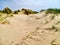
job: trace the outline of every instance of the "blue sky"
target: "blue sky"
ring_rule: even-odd
[[[60,0],[0,0],[0,10],[6,7],[8,7],[12,9],[13,10],[15,10],[25,8],[34,10],[39,11],[42,9],[53,8],[60,8]]]

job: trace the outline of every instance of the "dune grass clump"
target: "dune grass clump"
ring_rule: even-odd
[[[37,11],[33,11],[29,9],[24,9],[20,10],[24,12],[22,13],[29,15],[30,14],[34,14],[39,13]]]
[[[0,18],[2,16],[1,12],[0,14]]]
[[[0,17],[0,23],[3,24],[9,24],[9,22],[5,19],[7,18]]]
[[[5,22],[5,18],[1,17],[0,18],[0,23],[1,23]]]
[[[13,15],[14,14],[18,14],[18,11],[14,11]]]
[[[1,14],[0,15],[0,24],[9,24],[9,21],[7,20],[7,16],[10,17],[13,15]]]
[[[13,15],[13,11],[9,8],[7,7],[2,10],[0,10],[0,15],[1,17],[6,15],[6,17],[12,17]],[[19,10],[18,9],[18,11],[19,11]]]
[[[0,16],[0,21],[3,21],[5,19],[1,17]]]
[[[11,14],[8,14],[7,17],[13,17],[15,15]]]
[[[13,17],[12,10],[7,7],[7,8],[2,9],[4,10],[0,10],[0,24],[9,24],[9,21],[7,21],[8,16],[9,17]]]
[[[0,10],[1,13],[10,14],[12,13],[12,10],[9,8],[7,7],[2,10]]]
[[[17,14],[21,11],[19,10],[17,10],[13,12],[13,14]]]
[[[60,13],[60,9],[52,8],[50,8],[46,10],[47,15],[48,13],[59,14]]]
[[[42,12],[46,10],[43,9],[39,12]]]

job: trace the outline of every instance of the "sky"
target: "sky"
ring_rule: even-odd
[[[60,8],[60,0],[0,0],[0,10],[1,10],[6,7],[8,7],[13,10],[16,10],[24,8],[29,9],[36,10],[34,11],[39,11],[43,9],[54,8]]]

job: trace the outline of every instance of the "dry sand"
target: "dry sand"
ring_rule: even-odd
[[[44,11],[43,13],[40,13],[32,15],[33,14],[29,15],[30,16],[19,14],[21,15],[14,15],[14,17],[8,18],[6,19],[11,23],[9,24],[0,24],[0,45],[60,45],[60,30],[59,32],[60,28],[59,30],[60,26],[58,22],[58,24],[55,24],[59,21],[56,21],[60,19],[56,19],[59,17],[54,16],[56,17],[52,18],[54,14],[51,14],[45,15]],[[54,27],[52,26],[56,26],[56,28]],[[57,28],[58,28],[58,29],[57,30]]]

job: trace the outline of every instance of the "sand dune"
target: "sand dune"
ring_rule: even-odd
[[[14,15],[14,17],[8,18],[6,19],[11,23],[9,24],[0,24],[0,45],[60,45],[60,37],[59,39],[60,35],[59,29],[60,31],[59,26],[60,28],[59,24],[60,23],[56,24],[58,21],[57,20],[59,19],[57,19],[59,16],[56,18],[57,17],[53,15],[55,14],[51,14],[45,15],[45,12],[42,13],[35,14],[33,15],[34,14],[29,15],[25,15],[19,14],[21,15],[17,14],[19,15]]]

